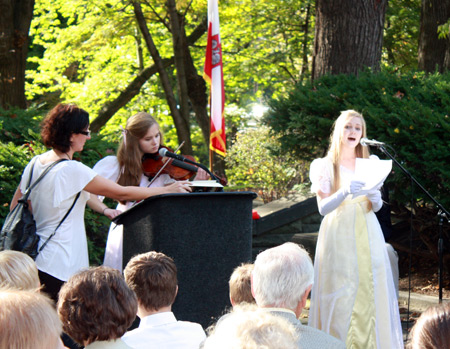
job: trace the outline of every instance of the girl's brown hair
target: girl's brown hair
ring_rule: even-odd
[[[125,186],[139,186],[143,172],[142,163],[142,154],[139,145],[139,140],[145,136],[152,125],[158,125],[157,121],[149,114],[145,112],[139,112],[128,119],[125,131],[124,137],[121,141],[117,153],[117,157],[121,172],[118,179],[118,184]],[[161,145],[162,143],[162,134],[161,136]]]

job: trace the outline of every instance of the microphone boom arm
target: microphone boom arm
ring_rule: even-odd
[[[201,168],[207,172],[211,177],[213,179],[218,183],[220,183],[220,180],[213,174],[210,171],[207,167],[201,164],[186,158],[184,158],[184,161],[188,163],[192,164]]]

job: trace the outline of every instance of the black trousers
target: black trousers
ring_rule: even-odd
[[[48,295],[56,304],[58,300],[58,295],[61,288],[64,283],[64,281],[58,279],[46,273],[39,270],[39,277],[42,287],[42,292]],[[64,332],[61,337],[64,344],[67,348],[74,349],[84,348],[78,345]]]
[[[49,296],[50,296],[50,298],[54,300],[55,304],[57,303],[58,299],[58,294],[61,288],[64,283],[64,281],[58,279],[46,273],[39,270],[39,277],[42,287],[42,292],[43,292]]]

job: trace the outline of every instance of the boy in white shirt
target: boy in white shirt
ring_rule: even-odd
[[[123,341],[133,348],[156,348],[161,349],[168,348],[172,349],[181,348],[186,349],[193,348],[197,349],[206,336],[204,331],[200,324],[184,321],[177,321],[171,309],[178,291],[177,270],[175,263],[171,258],[162,253],[152,251],[132,257],[124,271],[125,279],[130,288],[135,291],[138,299],[138,309],[137,314],[141,321],[138,328],[128,332],[122,337]]]

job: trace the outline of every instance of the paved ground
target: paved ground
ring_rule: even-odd
[[[420,316],[420,314],[430,306],[437,305],[439,301],[438,297],[434,297],[412,293],[410,295],[405,291],[399,291],[399,308],[403,331],[403,337],[406,344],[407,339],[407,335],[414,324],[415,320]],[[303,311],[301,317],[301,321],[303,324],[307,324],[308,320],[309,300],[308,299],[307,307]],[[444,299],[443,302],[450,302],[450,299]],[[409,313],[408,310],[408,299],[409,301]]]

